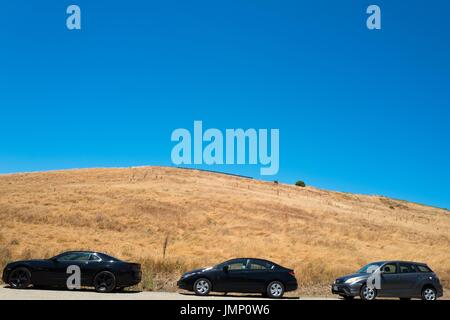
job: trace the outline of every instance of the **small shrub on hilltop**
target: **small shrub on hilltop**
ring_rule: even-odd
[[[306,185],[304,181],[298,181],[294,184],[297,186],[302,187],[306,187]]]

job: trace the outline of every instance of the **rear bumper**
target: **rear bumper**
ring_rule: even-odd
[[[443,288],[441,285],[439,286],[437,286],[436,291],[437,291],[436,293],[438,298],[442,297],[444,295]]]
[[[117,286],[122,287],[128,286],[132,286],[136,285],[140,283],[142,279],[142,275],[141,271],[134,271],[132,272],[124,273],[119,276],[117,280]]]
[[[286,283],[285,291],[287,292],[294,291],[298,289],[298,285],[297,281],[293,281]]]

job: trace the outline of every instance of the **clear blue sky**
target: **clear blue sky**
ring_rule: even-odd
[[[64,1],[3,1],[0,10],[0,173],[87,167],[123,167],[139,165],[171,165],[171,131],[183,127],[192,128],[193,120],[203,120],[204,126],[218,128],[280,128],[280,172],[274,179],[290,183],[300,179],[321,188],[360,193],[379,194],[450,208],[450,50],[449,1],[348,1],[268,1],[260,0],[196,1],[102,1],[82,0]],[[379,4],[382,10],[382,31],[370,31],[365,27],[366,9],[369,4]],[[65,9],[71,4],[78,4],[82,11],[82,31],[67,31]],[[258,177],[259,167],[233,167],[211,168]]]

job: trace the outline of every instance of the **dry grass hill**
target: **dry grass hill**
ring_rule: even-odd
[[[122,169],[92,169],[0,175],[0,264],[13,259],[36,257],[48,257],[60,251],[72,249],[90,249],[104,251],[123,259],[141,262],[144,266],[145,278],[140,287],[147,290],[174,290],[176,280],[183,271],[193,267],[210,265],[230,258],[242,256],[263,257],[294,268],[301,285],[301,294],[323,294],[336,276],[354,271],[366,263],[374,260],[395,259],[416,260],[426,262],[439,274],[446,287],[450,287],[450,211],[378,196],[371,196],[325,191],[310,187],[303,188],[200,171],[159,167],[141,167]]]

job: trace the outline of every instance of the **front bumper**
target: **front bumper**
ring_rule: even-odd
[[[177,287],[182,290],[192,291],[193,286],[191,282],[190,284],[191,281],[186,281],[186,279],[180,279],[177,283]]]
[[[3,271],[2,278],[3,283],[6,283],[4,284],[8,283],[9,272],[10,272],[6,267]]]
[[[358,296],[360,292],[361,286],[361,284],[348,285],[348,284],[343,283],[341,284],[333,284],[331,287],[331,292],[334,294],[342,296]]]

